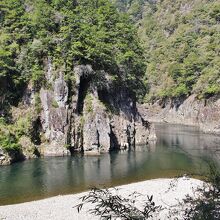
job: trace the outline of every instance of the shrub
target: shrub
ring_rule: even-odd
[[[34,106],[37,114],[40,114],[41,110],[42,110],[41,101],[39,93],[36,93],[34,99]]]
[[[19,143],[18,145],[18,140],[15,135],[8,131],[6,131],[0,130],[0,147],[7,152],[18,151],[22,150],[21,149],[21,145]]]
[[[86,95],[85,101],[86,111],[86,112],[91,113],[93,112],[93,98],[91,94],[90,94]]]
[[[202,187],[195,191],[201,195],[198,197],[192,197],[188,196],[184,201],[184,203],[188,208],[185,209],[185,219],[188,220],[194,219],[195,220],[219,220],[220,218],[220,173],[216,166],[212,164],[210,164],[210,173],[207,178],[207,179]]]
[[[119,218],[123,220],[142,220],[146,219],[151,218],[156,211],[160,209],[160,207],[155,205],[153,201],[153,196],[147,196],[147,200],[144,203],[144,207],[141,209],[137,208],[136,201],[137,203],[137,199],[141,194],[135,192],[130,195],[126,198],[123,197],[117,194],[117,189],[111,190],[107,189],[103,189],[93,188],[89,193],[81,198],[82,202],[76,206],[79,213],[86,203],[95,204],[95,207],[89,210],[90,213],[97,216],[100,216],[101,219],[114,219]]]

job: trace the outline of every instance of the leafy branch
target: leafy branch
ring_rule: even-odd
[[[80,198],[81,202],[75,206],[80,213],[84,205],[89,204],[95,204],[94,208],[89,209],[89,213],[93,215],[100,216],[100,219],[110,220],[112,219],[119,218],[123,220],[142,220],[151,218],[155,212],[160,210],[161,208],[160,206],[156,206],[153,200],[153,196],[147,196],[145,202],[144,200],[142,208],[138,208],[136,203],[139,197],[144,195],[139,193],[135,192],[131,194],[126,198],[125,198],[118,194],[118,189],[111,190],[109,189],[105,189],[93,188],[88,194]]]

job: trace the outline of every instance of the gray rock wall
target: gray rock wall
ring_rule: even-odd
[[[69,154],[69,152],[66,146],[66,138],[68,127],[68,109],[69,107],[67,103],[68,95],[68,88],[66,82],[64,81],[62,73],[60,73],[58,78],[54,81],[52,89],[40,89],[40,96],[42,109],[41,116],[41,122],[46,142],[42,144],[40,150],[42,155],[49,156],[61,156]]]
[[[24,92],[23,97],[19,106],[14,108],[13,119],[15,122],[19,119],[30,115],[30,128],[26,134],[18,139],[22,149],[18,152],[9,152],[3,151],[0,147],[0,165],[10,164],[17,161],[36,157],[40,155],[45,156],[62,156],[72,154],[76,152],[81,152],[92,155],[113,150],[126,150],[133,149],[138,145],[146,145],[148,142],[156,139],[154,129],[152,125],[141,117],[137,110],[134,98],[123,85],[115,86],[110,75],[104,71],[94,71],[90,65],[82,65],[76,66],[71,74],[71,82],[66,79],[62,70],[58,71],[54,70],[52,61],[49,58],[45,64],[45,78],[47,82],[39,91],[30,83]]]
[[[70,96],[70,89],[64,79],[62,72],[60,72],[58,77],[51,81],[52,88],[48,89],[41,89],[40,96],[42,108],[41,117],[41,123],[46,142],[42,144],[40,148],[41,154],[48,156],[57,156],[66,155],[70,152],[84,152],[84,154],[98,154],[112,150],[131,149],[140,144],[146,144],[150,141],[155,139],[155,133],[152,125],[143,119],[137,110],[135,101],[125,89],[121,88],[116,91],[112,85],[108,74],[103,71],[99,73],[102,78],[102,88],[97,85],[96,73],[90,65],[81,65],[74,68],[75,84],[71,90],[72,92]],[[47,73],[51,78],[51,62]]]
[[[192,125],[199,126],[202,131],[209,133],[220,134],[220,99],[218,98],[206,100],[198,100],[195,95],[190,95],[187,99],[183,100],[173,100],[175,101],[168,100],[162,103],[161,102],[157,102],[153,104],[148,104],[137,106],[142,115],[152,122],[163,122],[179,124]]]

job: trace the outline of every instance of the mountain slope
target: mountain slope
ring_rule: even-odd
[[[4,105],[9,101],[16,102],[18,94],[28,81],[32,81],[36,89],[46,85],[44,74],[43,75],[45,58],[50,57],[56,65],[56,69],[62,68],[71,76],[71,72],[75,64],[91,64],[96,69],[104,69],[109,71],[116,80],[126,83],[129,81],[128,87],[132,88],[131,83],[138,80],[143,73],[143,56],[136,34],[136,30],[130,23],[126,15],[119,14],[113,5],[108,1],[101,0],[97,1],[80,0],[76,1],[68,0],[69,1],[55,0],[50,1],[42,0],[33,1],[25,0],[2,0],[0,4],[0,12],[1,16],[0,23],[0,73],[1,85],[0,89],[1,101]],[[120,74],[124,71],[126,75]]]
[[[220,134],[220,52],[220,2],[216,0],[197,0],[193,1],[189,0],[177,0],[173,1],[169,0],[148,0],[144,1],[138,0],[125,1],[117,0],[116,3],[120,9],[128,12],[138,28],[139,32],[139,36],[143,44],[146,60],[146,74],[148,91],[143,100],[144,105],[140,106],[141,113],[151,121],[174,123],[200,126],[202,131]]]
[[[151,97],[173,97],[188,96],[193,93],[197,94],[200,97],[207,98],[213,95],[219,94],[220,90],[220,5],[219,1],[205,1],[199,0],[193,1],[167,1],[158,1],[156,7],[147,11],[142,22],[143,30],[140,30],[140,35],[145,43],[145,49],[148,62],[147,73],[151,89],[150,94]]]
[[[192,94],[196,94],[198,98],[208,98],[220,93],[220,14],[220,2],[217,0],[207,1],[209,0],[177,0],[173,1],[169,0],[148,1],[140,0],[132,0],[128,1],[116,0],[119,9],[127,11],[136,22],[139,29],[139,35],[144,45],[147,64],[146,74],[148,79],[149,92],[146,96],[146,100],[154,100],[168,98],[187,97]]]

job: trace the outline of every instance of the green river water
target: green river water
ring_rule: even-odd
[[[220,137],[201,133],[197,128],[188,126],[156,124],[157,143],[146,146],[138,146],[135,151],[102,154],[101,156],[82,156],[78,155],[70,157],[44,158],[36,159],[31,160],[9,166],[0,167],[0,205],[12,204],[50,197],[53,196],[80,192],[84,191],[94,186],[115,186],[149,179],[173,177],[188,173],[193,174],[201,174],[207,172],[207,168],[210,161],[214,163],[220,168]]]

